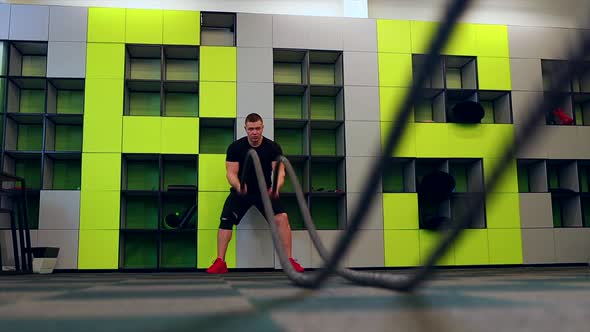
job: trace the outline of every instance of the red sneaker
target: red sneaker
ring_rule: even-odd
[[[294,269],[298,272],[302,273],[304,272],[304,268],[294,259],[293,258],[289,258],[289,260]]]
[[[226,262],[221,259],[222,258],[217,258],[214,262],[206,271],[207,273],[212,274],[220,274],[227,273],[228,271]]]

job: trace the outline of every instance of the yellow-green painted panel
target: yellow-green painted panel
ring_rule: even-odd
[[[235,118],[237,115],[237,88],[235,82],[202,82],[201,80],[199,91],[199,117],[222,117]]]
[[[385,230],[384,233],[385,266],[390,267],[401,267],[416,266],[420,264],[420,257],[419,234],[419,230]]]
[[[212,81],[235,82],[237,77],[237,48],[233,47],[207,46],[200,47],[200,81]]]
[[[122,8],[89,8],[88,13],[88,25],[87,40],[89,43],[98,42],[102,42],[125,43],[125,31],[126,9]]]
[[[378,19],[377,24],[378,52],[401,53],[411,53],[410,25],[410,21],[402,20],[390,20]]]
[[[454,28],[450,38],[443,49],[442,54],[465,56],[472,56],[476,54],[477,50],[477,29],[475,24],[459,23]]]
[[[379,76],[379,86],[402,87],[407,87],[411,86],[412,76],[412,59],[411,54],[381,53],[378,54]]]
[[[163,44],[184,45],[199,45],[200,41],[200,11],[188,11],[164,10],[163,15]]]
[[[121,154],[115,153],[82,153],[82,165],[81,186],[82,190],[103,190],[105,191],[120,190],[121,186]]]
[[[230,184],[228,182],[226,177],[225,154],[199,154],[198,178],[199,190],[202,191],[218,191],[229,192],[230,188]]]
[[[503,90],[507,91],[513,89],[511,88],[510,63],[509,58],[479,57],[477,59],[478,75],[479,89],[484,90]]]
[[[521,228],[520,218],[519,193],[488,193],[486,199],[486,213],[487,227],[488,229],[497,228],[505,228],[503,229],[517,228]]]
[[[82,188],[80,195],[80,230],[118,230],[120,227],[120,206],[121,196],[120,191],[89,190]]]
[[[84,115],[83,148],[83,152],[121,152],[121,139],[122,125],[123,103],[123,93],[124,81],[121,79],[87,79],[86,84],[84,102]]]
[[[448,157],[480,158],[484,156],[485,152],[482,146],[487,139],[488,131],[486,125],[480,124],[464,124],[448,123],[448,144],[452,147],[457,147],[454,149],[448,149],[449,155]]]
[[[459,238],[457,243],[454,248],[455,261],[456,265],[487,265],[489,261],[488,230],[484,229],[468,229],[463,231]]]
[[[450,153],[448,133],[448,124],[444,123],[415,123],[416,147],[416,156],[421,157],[431,157],[435,158],[442,157],[448,157]],[[453,147],[455,150],[457,147]]]
[[[402,136],[401,141],[396,146],[393,152],[392,156],[397,157],[416,157],[416,131],[414,123],[408,123],[405,128],[404,134]],[[381,122],[382,151],[385,151],[386,139],[389,134],[393,129],[393,122]]]
[[[118,269],[119,247],[119,230],[80,230],[79,234],[78,255],[78,269],[84,270],[87,269]]]
[[[124,94],[124,79],[99,79],[87,78],[85,82],[84,111],[84,117],[95,115],[98,117],[107,118],[115,118],[123,116]],[[88,121],[84,121],[84,125],[86,125]]]
[[[380,117],[381,121],[394,122],[397,118],[397,116],[401,110],[400,108],[406,95],[409,91],[409,88],[391,87],[379,87],[380,107]],[[414,112],[412,112],[408,118],[408,122],[413,123],[414,121]]]
[[[514,193],[518,193],[518,188],[517,165],[516,160],[512,160],[503,174],[501,178],[493,192]],[[499,159],[489,158],[483,158],[484,175],[484,179],[486,183],[488,182],[491,177],[492,173],[497,166]]]
[[[424,54],[428,53],[428,48],[435,33],[438,28],[439,24],[435,22],[417,21],[410,21],[411,35],[411,47],[412,53],[417,54]]]
[[[485,138],[482,142],[482,149],[484,152],[482,156],[492,158],[501,158],[504,152],[506,146],[513,144],[514,140],[514,126],[510,124],[492,124],[488,125],[485,125],[486,133]]]
[[[417,193],[383,193],[383,214],[384,222],[383,227],[387,230],[413,229],[417,230],[419,227],[418,222],[419,221]]]
[[[502,57],[509,58],[509,47],[508,30],[507,26],[501,25],[476,24],[477,42],[477,56],[498,57]]]
[[[162,118],[161,141],[161,153],[166,154],[198,154],[199,140],[199,118],[181,118],[171,117],[169,118]]]
[[[101,117],[100,115],[85,115],[84,118],[83,141],[83,152],[121,153],[122,145],[122,116]]]
[[[137,116],[123,116],[123,140],[122,153],[161,153],[161,117]]]
[[[425,264],[433,251],[439,244],[442,233],[437,232],[428,230],[419,230],[420,254],[420,264]],[[446,254],[437,262],[437,265],[455,265],[454,249],[452,246]]]
[[[86,79],[99,78],[124,79],[125,47],[123,43],[88,43],[87,46],[86,71]]]
[[[198,227],[199,231],[207,229],[211,230],[215,230],[219,228],[221,214],[225,201],[229,194],[229,192],[205,192],[199,191],[198,196],[198,221],[199,219]]]
[[[197,234],[198,239],[197,240],[197,268],[208,268],[217,257],[217,230],[200,230]],[[228,268],[236,268],[236,235],[234,229],[233,235],[228,247],[225,258]]]
[[[490,264],[523,264],[522,251],[522,246],[521,229],[488,229],[489,246]]]
[[[162,44],[163,30],[163,10],[149,9],[127,9],[126,18],[126,43],[143,44]]]

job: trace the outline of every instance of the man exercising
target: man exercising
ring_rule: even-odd
[[[227,273],[228,271],[225,259],[227,248],[232,236],[232,228],[239,223],[251,206],[255,206],[258,210],[264,214],[264,210],[253,164],[249,169],[244,186],[240,185],[240,176],[243,172],[244,164],[248,151],[253,148],[259,156],[269,195],[270,195],[277,228],[284,248],[294,269],[299,272],[305,271],[300,264],[292,258],[291,231],[287,215],[279,200],[279,192],[284,182],[285,171],[282,163],[279,169],[277,188],[276,192],[272,192],[271,177],[272,173],[276,171],[276,157],[282,154],[281,146],[262,135],[264,127],[262,118],[257,113],[251,113],[246,117],[244,126],[247,136],[237,140],[228,146],[226,157],[226,174],[228,182],[231,186],[230,193],[226,199],[221,215],[217,241],[217,258],[211,266],[207,269],[207,273],[216,274]]]

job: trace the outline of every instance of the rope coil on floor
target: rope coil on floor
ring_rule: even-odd
[[[500,181],[502,176],[517,153],[529,143],[537,132],[537,122],[548,110],[561,103],[565,96],[558,94],[550,94],[548,98],[542,98],[531,106],[521,131],[516,133],[514,142],[509,142],[498,164],[485,184],[485,191],[478,193],[474,193],[475,199],[469,201],[466,214],[445,231],[440,242],[423,265],[417,268],[414,274],[401,276],[384,273],[357,271],[338,267],[339,262],[343,259],[364,219],[375,195],[385,163],[392,154],[402,136],[413,105],[420,97],[420,88],[426,80],[433,68],[437,57],[449,36],[458,19],[468,7],[470,0],[454,0],[447,9],[442,27],[438,30],[424,64],[418,71],[418,75],[405,99],[394,123],[393,131],[389,133],[385,147],[367,177],[357,206],[347,227],[330,255],[322,244],[310,214],[294,169],[286,157],[281,156],[277,159],[278,165],[283,164],[295,190],[298,203],[311,240],[324,262],[323,267],[313,272],[302,274],[295,271],[288,260],[273,220],[274,216],[271,203],[259,158],[252,148],[246,156],[245,167],[254,167],[263,202],[265,216],[270,226],[273,242],[281,264],[289,279],[298,286],[309,288],[319,288],[331,274],[335,273],[351,281],[359,284],[406,292],[415,290],[419,286],[434,272],[436,263],[448,250],[464,229],[468,227],[483,208],[486,197],[486,191],[493,191]],[[552,81],[551,91],[557,91],[558,87],[567,85],[575,74],[582,74],[589,69],[583,62],[590,49],[590,32],[582,35],[581,48],[570,57],[571,65],[558,73]],[[276,191],[278,172],[274,172],[273,185]],[[247,174],[246,170],[241,174]]]

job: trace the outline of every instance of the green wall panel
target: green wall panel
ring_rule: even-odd
[[[88,32],[87,41],[91,43],[98,42],[106,42],[121,43],[125,42],[125,31],[126,9],[122,8],[89,8],[88,13]]]
[[[520,195],[517,193],[488,193],[486,199],[486,214],[487,226],[489,229],[496,228],[502,228],[507,229],[514,228],[521,229],[520,218],[520,210],[519,199]]]
[[[209,267],[217,257],[217,230],[199,230],[197,233],[197,267],[204,269]],[[236,247],[237,237],[234,230],[234,233],[228,247],[225,258],[228,268],[236,268]]]
[[[489,242],[490,264],[523,264],[522,251],[522,246],[521,229],[489,229],[488,232]]]
[[[235,82],[237,78],[237,48],[233,47],[204,46],[200,48],[200,81]]]
[[[396,20],[388,20],[378,19],[377,24],[378,52],[401,53],[411,53],[410,25],[410,21]]]
[[[479,89],[486,90],[512,90],[511,83],[510,58],[505,58],[480,57],[477,58],[477,65]]]
[[[200,45],[200,11],[190,11],[168,10],[163,10],[163,44],[182,45]]]
[[[488,234],[488,230],[482,229],[468,229],[463,231],[454,248],[455,261],[456,265],[485,265],[489,264]]]
[[[88,190],[83,187],[80,196],[80,230],[119,230],[120,220],[120,207],[121,195],[119,190]]]
[[[123,116],[123,145],[122,149],[123,153],[160,153],[161,149],[161,118],[144,116],[140,117],[128,116]]]
[[[85,190],[103,190],[107,191],[112,190],[120,190],[121,186],[121,155],[116,153],[82,153],[82,188]]]
[[[161,118],[161,152],[165,154],[197,154],[199,146],[199,118]]]
[[[504,25],[500,25],[476,24],[477,48],[477,55],[489,57],[509,57],[509,50],[508,27]]]
[[[411,54],[380,53],[379,53],[378,55],[379,75],[379,86],[402,87],[407,87],[411,86],[412,74],[412,59]]]
[[[86,78],[99,78],[124,79],[125,52],[125,44],[121,43],[87,43],[86,74]]]
[[[419,227],[418,223],[419,219],[417,193],[383,193],[383,228],[387,230],[417,230]]]
[[[145,9],[127,9],[126,20],[125,39],[126,43],[139,44],[162,44],[163,32],[163,10]]]
[[[237,115],[237,86],[235,82],[204,82],[200,82],[199,113],[199,117],[222,117],[235,118]]]
[[[405,267],[418,266],[420,263],[420,259],[419,230],[384,230],[384,246],[385,266],[390,267]]]
[[[118,269],[119,245],[119,230],[80,230],[79,234],[78,255],[78,268],[82,270],[85,269]]]
[[[200,154],[199,157],[198,178],[200,191],[216,191],[229,192],[230,186],[226,178],[225,154]]]

